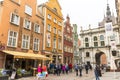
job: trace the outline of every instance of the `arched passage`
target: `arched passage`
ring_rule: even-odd
[[[98,65],[103,64],[103,65],[108,63],[107,62],[106,56],[104,52],[99,52],[95,54],[95,58],[97,66]]]

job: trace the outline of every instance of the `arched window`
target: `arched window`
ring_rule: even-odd
[[[94,36],[93,41],[94,39],[94,46],[97,47],[98,47],[98,40],[97,36]]]
[[[102,35],[100,35],[100,42],[101,46],[105,46],[104,40],[104,36]]]
[[[85,39],[85,47],[89,47],[89,41],[87,37]]]

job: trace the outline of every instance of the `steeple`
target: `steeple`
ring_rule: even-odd
[[[107,22],[111,21],[110,17],[111,19],[111,13],[110,8],[108,2],[108,0],[107,1],[107,9],[106,10]]]
[[[68,22],[70,22],[70,18],[68,13],[66,18]]]

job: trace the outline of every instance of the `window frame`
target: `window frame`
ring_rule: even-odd
[[[12,47],[17,47],[18,37],[18,32],[10,30],[9,29],[8,34],[7,46]],[[10,32],[12,31],[14,33],[16,33],[16,37],[10,36]],[[12,41],[13,43],[12,42],[10,46],[9,44],[10,38],[12,38]],[[12,45],[14,43],[13,40],[13,39],[17,39],[16,40],[15,46]],[[13,34],[12,33],[12,35],[13,35]]]
[[[27,29],[31,30],[31,21],[25,18],[24,21],[24,28]],[[29,27],[28,29],[25,23],[25,21],[26,21],[30,22]]]
[[[23,49],[29,49],[30,47],[30,36],[25,34],[23,34],[22,37],[22,43],[21,48]],[[26,38],[26,35],[29,39],[28,40],[24,40],[23,37],[25,36]],[[23,47],[23,40],[25,43],[25,47]],[[28,46],[26,45],[28,42]],[[27,42],[27,43],[26,44],[26,42]],[[27,47],[28,47],[29,48],[27,48]]]
[[[50,21],[52,19],[50,14],[48,14],[47,17]]]
[[[40,30],[40,25],[37,23],[35,23],[34,26],[34,32],[38,33],[42,32]],[[36,32],[37,28],[36,30],[36,24],[38,28],[39,25],[39,30],[37,31]]]
[[[88,52],[86,52],[86,57],[90,57],[90,53]]]
[[[40,39],[38,38],[34,38],[33,41],[33,49],[34,51],[39,51],[40,45]],[[39,41],[37,42],[35,42],[35,39]],[[35,45],[36,46],[37,44],[37,50],[36,49]]]
[[[101,35],[100,34],[100,44],[101,46],[105,46],[104,37],[105,36]],[[101,39],[102,38],[103,36],[103,39]]]
[[[27,15],[32,16],[32,12],[33,12],[32,8],[28,5],[26,3],[25,7],[25,11],[24,11]],[[29,11],[28,12],[28,10],[29,10]]]
[[[53,48],[57,49],[55,48],[57,48],[56,43],[57,41],[55,37],[53,39]]]
[[[88,37],[85,37],[85,47],[89,47],[89,41]],[[86,39],[87,39],[87,40],[86,41]]]
[[[12,12],[10,15],[10,23],[11,23],[18,26],[19,24],[20,26],[20,16],[17,14]],[[17,21],[14,20],[16,20],[15,16],[16,17],[17,15]],[[14,15],[14,18],[13,16]]]
[[[47,26],[47,30],[51,32],[51,25],[49,23]]]
[[[94,47],[98,47],[98,37],[96,36],[93,37],[94,43]]]

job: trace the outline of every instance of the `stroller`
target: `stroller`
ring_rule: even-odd
[[[43,73],[39,73],[36,75],[37,79],[37,80],[41,79],[39,80],[44,79],[48,76],[48,73],[46,72],[41,72]]]

